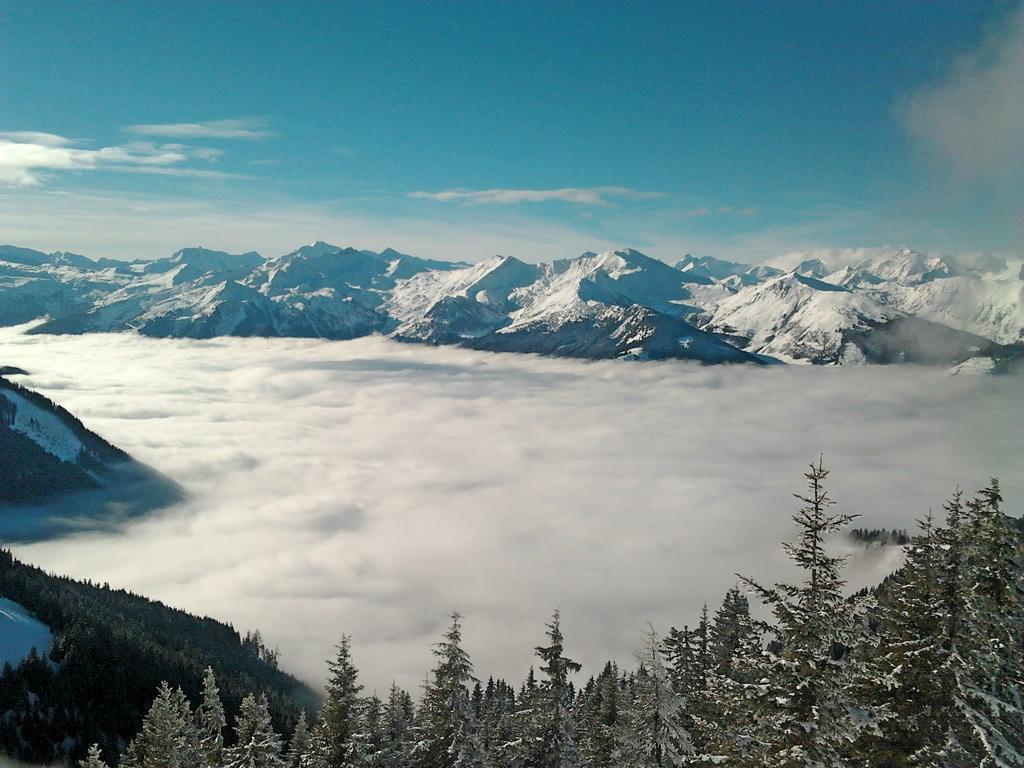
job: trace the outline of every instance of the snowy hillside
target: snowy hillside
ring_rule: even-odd
[[[0,538],[7,540],[28,540],[44,534],[108,523],[179,499],[180,491],[174,483],[141,464],[88,429],[70,413],[41,395],[0,376],[0,496],[0,504],[4,505],[4,514],[0,518]]]
[[[869,323],[883,323],[896,316],[893,311],[869,297],[814,278],[790,273],[741,291],[718,304],[707,327],[714,332],[742,338],[744,347],[787,361],[833,362],[839,357],[844,340],[844,330],[867,329]]]
[[[0,377],[0,445],[3,449],[4,460],[0,465],[0,501],[33,501],[63,492],[100,487],[116,465],[130,461],[127,455],[88,430],[68,412],[36,393]]]
[[[39,654],[47,653],[52,645],[53,637],[49,628],[37,620],[22,606],[4,597],[0,597],[0,669],[6,662],[16,666],[34,647]]]
[[[994,272],[961,272],[937,256],[901,248],[834,271],[813,254],[790,270],[688,255],[672,266],[628,248],[536,265],[499,255],[472,265],[423,259],[387,249],[381,252],[344,248],[319,241],[274,258],[190,248],[151,262],[95,262],[70,253],[47,254],[11,246],[0,246],[0,325],[45,318],[32,333],[136,332],[157,337],[284,336],[348,339],[378,333],[405,341],[589,357],[680,357],[712,362],[756,359],[745,353],[791,362],[826,364],[909,361],[954,366],[980,355],[998,368],[1020,356],[1024,337],[1024,273],[1019,262]]]

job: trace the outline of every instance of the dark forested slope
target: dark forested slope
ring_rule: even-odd
[[[301,682],[277,668],[276,654],[265,647],[258,634],[242,637],[233,627],[206,617],[198,617],[132,593],[52,575],[16,560],[9,551],[0,551],[0,595],[21,604],[52,629],[56,639],[49,660],[30,656],[16,670],[6,666],[0,678],[0,750],[35,762],[82,754],[89,743],[98,742],[109,754],[116,754],[130,736],[136,732],[159,684],[165,680],[191,697],[198,696],[207,666],[215,671],[228,712],[236,711],[243,697],[254,689],[266,692],[274,719],[280,729],[290,729],[301,707],[315,704],[315,694]]]

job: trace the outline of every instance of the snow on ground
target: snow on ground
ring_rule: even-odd
[[[386,690],[393,677],[413,690],[433,663],[430,652],[453,606],[466,614],[466,642],[480,675],[524,676],[551,610],[561,606],[568,651],[591,672],[609,656],[629,664],[649,619],[661,630],[694,622],[705,599],[714,607],[739,572],[768,582],[792,575],[778,545],[793,534],[790,518],[804,467],[823,451],[841,511],[863,514],[858,526],[906,528],[960,485],[970,492],[997,474],[1013,514],[1023,512],[1024,377],[964,376],[910,366],[845,368],[702,366],[683,363],[588,362],[393,343],[376,337],[336,343],[304,339],[164,340],[125,335],[27,336],[0,330],[4,362],[31,371],[22,381],[59,402],[108,439],[186,486],[191,499],[116,534],[102,533],[15,547],[16,554],[47,569],[126,587],[244,628],[260,627],[281,652],[283,665],[318,683],[338,635],[349,631],[367,689]],[[898,564],[899,551],[887,547],[856,551],[850,585],[872,583]]]
[[[53,638],[49,628],[33,617],[25,608],[6,598],[0,597],[0,667],[9,662],[14,666],[29,653],[33,647],[41,654],[49,651]]]
[[[16,409],[12,427],[28,437],[49,453],[66,462],[75,462],[83,448],[82,443],[67,424],[58,416],[37,406],[15,391],[2,389],[0,395],[15,405]]]

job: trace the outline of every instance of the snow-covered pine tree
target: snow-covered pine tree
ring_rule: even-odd
[[[668,634],[662,641],[661,653],[663,654],[669,674],[676,689],[686,695],[692,695],[704,687],[706,670],[702,664],[698,631],[692,630],[687,625],[681,630],[671,626]]]
[[[733,658],[753,630],[750,620],[749,600],[738,587],[731,587],[725,594],[722,604],[716,612],[709,631],[710,658],[714,669],[720,674],[729,675]]]
[[[146,716],[144,717],[140,733],[129,746],[121,761],[121,765],[131,768],[187,768],[189,749],[186,734],[191,724],[184,721],[179,698],[165,681],[161,686]]]
[[[385,756],[381,764],[389,768],[400,768],[406,765],[406,752],[410,749],[409,738],[415,715],[414,706],[410,695],[393,682],[389,691],[388,698],[384,705],[382,729],[384,738],[383,752]]]
[[[702,742],[696,722],[702,718],[701,710],[704,704],[708,675],[713,666],[710,641],[710,628],[705,605],[697,629],[692,630],[686,625],[681,631],[673,627],[662,641],[660,651],[665,661],[667,672],[675,692],[685,703],[681,724],[696,744]]]
[[[958,675],[958,702],[976,741],[975,753],[979,766],[1024,766],[1024,564],[1022,560],[1020,532],[1001,510],[1002,499],[998,481],[994,480],[967,503],[962,526],[963,556],[962,565],[970,586],[966,599],[966,613],[957,624],[958,632],[951,638],[953,654],[963,660],[953,668]]]
[[[483,703],[484,695],[482,686],[480,680],[476,679],[474,683],[470,699],[471,706],[474,717],[479,720],[483,713]]]
[[[357,755],[353,754],[353,737],[358,726],[359,696],[362,686],[357,682],[358,672],[351,659],[351,638],[343,634],[336,647],[336,657],[328,663],[330,674],[326,688],[326,698],[310,739],[309,762],[310,768],[350,768],[359,764]]]
[[[352,749],[353,760],[366,768],[384,768],[386,757],[385,753],[386,741],[384,730],[384,704],[376,694],[375,694],[363,699],[360,703],[357,729],[353,736]]]
[[[196,725],[198,736],[198,747],[202,768],[218,768],[222,765],[223,753],[223,731],[226,726],[226,719],[213,669],[208,666],[204,678],[200,704],[196,711]]]
[[[684,764],[684,759],[694,754],[692,739],[682,720],[686,703],[676,692],[661,657],[662,644],[653,627],[649,627],[646,646],[640,654],[640,666],[634,677],[633,698],[628,717],[621,732],[621,744],[617,757],[616,765],[626,768],[673,768]]]
[[[192,710],[191,704],[180,687],[172,691],[172,699],[178,713],[178,719],[181,724],[181,732],[183,744],[181,761],[183,768],[203,768],[203,760],[200,745],[200,735],[195,714]]]
[[[451,622],[441,641],[432,649],[437,663],[426,685],[420,711],[420,721],[415,734],[416,743],[412,752],[413,764],[425,768],[476,768],[484,766],[484,754],[476,730],[476,723],[472,711],[468,686],[474,681],[472,664],[468,654],[462,647],[461,615],[456,611],[450,615]]]
[[[620,738],[629,712],[630,703],[622,684],[620,672],[616,664],[609,660],[597,677],[588,682],[577,708],[577,734],[581,750],[587,762],[595,768],[613,768],[616,764]]]
[[[285,756],[286,768],[305,768],[306,757],[309,753],[311,736],[306,713],[303,709],[298,718]]]
[[[735,768],[759,768],[761,756],[766,750],[771,726],[776,715],[776,702],[768,696],[769,682],[774,666],[773,659],[764,646],[763,639],[767,631],[765,623],[754,621],[748,612],[736,612],[735,617],[738,630],[735,635],[737,642],[727,663],[720,668],[714,665],[707,673],[705,690],[700,694],[693,720],[697,754],[687,764],[697,766],[727,765]]]
[[[878,733],[863,733],[856,752],[861,765],[888,765],[894,768],[935,768],[971,765],[970,757],[957,747],[955,732],[960,716],[954,700],[956,681],[944,639],[947,620],[941,581],[945,552],[941,546],[930,511],[918,524],[919,531],[906,548],[904,566],[886,582],[880,608],[877,646],[863,645],[857,652],[867,656],[869,676],[861,691],[861,699],[886,708],[889,716],[880,722]]]
[[[529,727],[532,710],[529,700],[537,694],[534,686],[532,693],[518,699],[512,686],[501,680],[495,682],[494,688],[490,696],[485,695],[488,742],[484,744],[489,761],[488,768],[519,768],[526,758],[525,744],[529,736]]]
[[[274,730],[265,696],[256,697],[250,694],[243,699],[235,728],[236,736],[236,745],[225,750],[224,768],[284,768],[285,761],[281,754],[282,746],[282,739]]]
[[[102,758],[100,747],[96,744],[92,744],[89,748],[85,759],[80,760],[78,764],[79,768],[109,768]]]
[[[859,682],[861,670],[848,650],[855,643],[862,628],[863,606],[844,597],[841,570],[846,558],[828,555],[825,549],[825,537],[845,527],[855,516],[826,512],[834,503],[823,485],[829,473],[820,459],[806,474],[808,495],[794,494],[805,505],[792,517],[799,531],[796,542],[783,545],[788,556],[805,574],[803,582],[765,587],[752,580],[742,578],[770,609],[777,623],[773,630],[781,649],[770,667],[765,690],[769,702],[760,701],[752,709],[754,740],[764,747],[750,754],[755,763],[766,768],[847,768],[846,752],[864,729],[874,727],[877,713],[857,707],[852,694]]]
[[[569,675],[580,670],[582,665],[564,656],[564,640],[560,626],[560,612],[556,610],[551,621],[547,626],[548,645],[536,647],[535,652],[543,662],[541,669],[545,676],[534,696],[528,728],[529,738],[526,744],[524,765],[528,768],[577,768],[586,764],[576,740],[573,713],[573,703]]]

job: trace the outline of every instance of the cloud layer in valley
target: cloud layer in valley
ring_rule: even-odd
[[[453,606],[466,613],[466,642],[481,675],[524,676],[552,608],[562,608],[569,653],[586,663],[588,672],[609,656],[628,662],[648,619],[660,628],[694,622],[703,600],[715,603],[741,572],[767,581],[790,573],[777,544],[791,534],[789,517],[806,463],[824,451],[843,510],[862,513],[864,526],[906,526],[960,485],[971,490],[1000,474],[1012,510],[1019,514],[1023,490],[1018,461],[1024,449],[1021,379],[958,376],[906,367],[850,369],[708,368],[678,363],[593,363],[395,344],[375,337],[341,344],[308,340],[151,340],[131,336],[37,337],[6,330],[0,336],[1,362],[30,370],[26,382],[70,409],[96,431],[183,484],[192,498],[126,530],[16,547],[17,555],[50,569],[128,587],[178,606],[264,631],[288,668],[317,683],[338,634],[353,633],[355,656],[369,689],[384,690],[393,677],[414,690],[431,664],[430,649]],[[857,556],[852,581],[867,584],[894,567],[895,551]]]

